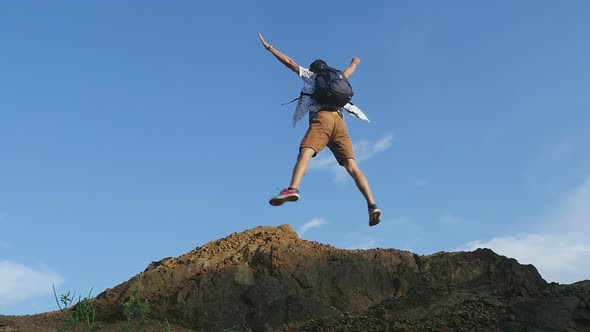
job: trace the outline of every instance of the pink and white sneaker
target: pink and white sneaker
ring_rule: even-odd
[[[294,202],[298,200],[300,198],[298,189],[290,188],[286,188],[288,189],[283,189],[280,193],[280,194],[270,199],[269,203],[273,206],[279,206],[288,201],[290,202]]]

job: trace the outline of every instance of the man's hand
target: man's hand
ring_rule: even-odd
[[[356,68],[360,63],[361,62],[360,58],[356,57],[353,57],[351,61],[351,63],[348,68],[344,71],[344,75],[348,78],[349,77],[353,74],[356,69]]]
[[[299,75],[299,65],[293,60],[289,57],[278,50],[276,49],[265,40],[263,36],[259,33],[258,35],[260,40],[265,48],[282,63],[298,75]]]
[[[263,36],[259,33],[258,35],[264,47],[269,51],[272,46],[265,40]]]

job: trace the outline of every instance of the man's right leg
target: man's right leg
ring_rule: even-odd
[[[290,188],[297,189],[300,187],[301,182],[307,171],[310,162],[315,153],[314,149],[307,147],[302,147],[299,152],[296,164],[294,167],[290,184]]]
[[[270,199],[269,203],[274,206],[278,206],[288,201],[293,202],[299,200],[299,193],[298,189],[305,174],[306,174],[308,167],[310,161],[315,154],[315,150],[311,148],[307,147],[302,147],[298,155],[296,164],[293,170],[291,182],[289,187],[283,190],[276,196]]]
[[[307,171],[311,159],[327,145],[329,140],[329,134],[325,129],[330,127],[330,120],[329,115],[322,112],[318,112],[312,117],[308,130],[301,143],[297,160],[293,170],[289,188],[282,190],[280,194],[270,199],[270,204],[274,206],[282,205],[285,201],[297,201],[299,198],[299,188],[303,178]]]

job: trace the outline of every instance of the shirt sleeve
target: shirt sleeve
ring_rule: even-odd
[[[315,73],[314,73],[308,69],[300,66],[299,69],[299,75],[304,81],[304,82],[312,84],[315,77]]]

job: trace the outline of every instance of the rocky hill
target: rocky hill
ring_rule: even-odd
[[[100,294],[96,297],[96,308],[99,320],[106,323],[124,321],[123,306],[137,287],[141,287],[142,295],[151,305],[151,317],[157,322],[169,321],[177,327],[200,331],[590,331],[590,280],[571,285],[547,284],[532,265],[521,265],[516,260],[501,256],[487,249],[479,249],[472,252],[440,253],[424,256],[393,249],[345,250],[319,243],[300,239],[290,225],[275,227],[258,227],[211,242],[179,257],[162,259],[149,265],[146,270],[130,280]]]
[[[590,331],[590,282],[567,286],[546,283],[532,265],[520,265],[516,260],[500,256],[485,248],[470,252],[445,253],[423,256],[395,249],[343,250],[319,243],[300,239],[290,225],[277,227],[259,227],[209,243],[177,258],[168,258],[153,263],[139,276],[145,297],[153,304],[155,318],[169,320],[183,326],[210,331],[250,329],[254,331],[278,330],[307,331],[406,331],[421,330],[458,331],[494,330],[509,331]],[[97,308],[103,320],[123,319],[121,305],[129,296],[138,279],[134,278],[97,296]]]

